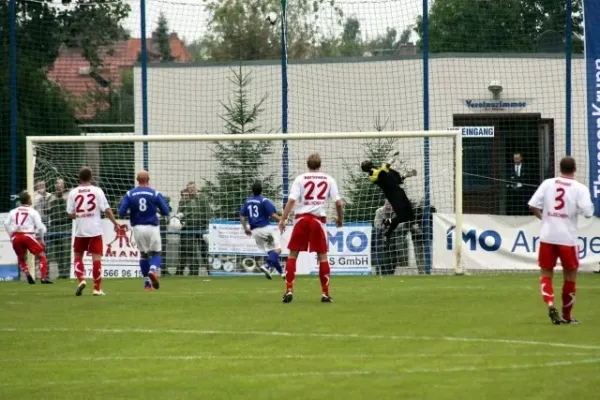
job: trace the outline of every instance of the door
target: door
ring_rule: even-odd
[[[551,178],[556,176],[555,167],[554,128],[554,119],[541,119],[539,125],[540,156],[540,168],[541,174],[540,181]]]
[[[495,138],[467,138],[463,140],[463,213],[482,214],[506,214],[510,196],[511,170],[514,164],[513,157],[515,153],[522,153],[523,167],[531,181],[536,182],[541,179],[547,165],[548,161],[542,162],[543,146],[547,147],[546,159],[553,153],[553,130],[548,128],[548,135],[542,134],[542,120],[540,114],[460,114],[453,117],[454,126],[495,126]]]

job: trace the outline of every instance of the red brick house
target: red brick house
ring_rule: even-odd
[[[103,64],[98,70],[92,71],[90,64],[83,56],[81,49],[64,46],[60,49],[59,55],[48,75],[49,79],[58,85],[77,105],[77,117],[81,119],[88,119],[94,117],[97,108],[103,106],[90,102],[90,98],[99,91],[108,91],[109,87],[114,90],[120,86],[121,74],[123,70],[130,69],[138,62],[141,51],[141,38],[132,38],[125,41],[116,43],[109,47],[101,49]],[[173,32],[170,36],[170,45],[172,62],[181,63],[193,61],[192,56],[177,33]],[[151,39],[147,39],[148,62],[160,62],[160,55],[155,35]]]

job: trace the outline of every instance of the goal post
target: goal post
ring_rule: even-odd
[[[77,170],[84,165],[92,167],[95,182],[106,191],[112,208],[116,211],[120,197],[135,185],[135,173],[147,163],[150,176],[150,185],[171,199],[172,217],[181,214],[183,229],[175,224],[164,229],[167,265],[165,270],[177,274],[186,264],[192,274],[190,263],[205,264],[206,270],[221,269],[226,263],[230,270],[251,271],[259,254],[250,248],[252,243],[227,243],[215,243],[205,223],[195,225],[188,213],[182,212],[190,198],[188,186],[194,184],[196,206],[202,200],[212,230],[214,224],[238,225],[227,229],[239,229],[239,211],[244,199],[251,195],[250,187],[255,179],[263,181],[265,195],[271,199],[280,213],[294,176],[306,171],[306,157],[316,151],[323,159],[322,170],[336,178],[345,206],[345,224],[359,232],[369,232],[368,249],[353,258],[344,253],[360,248],[360,238],[353,238],[351,228],[341,233],[330,232],[330,249],[334,262],[353,264],[339,267],[340,273],[363,270],[354,267],[364,260],[369,259],[368,268],[374,273],[383,273],[383,265],[388,261],[427,273],[433,265],[424,265],[423,249],[430,249],[432,257],[433,224],[432,209],[425,209],[423,199],[428,198],[435,211],[453,215],[455,222],[455,232],[462,232],[462,134],[455,130],[428,131],[407,131],[331,133],[165,135],[31,136],[26,138],[27,174],[27,190],[34,194],[36,182],[44,182],[52,194],[51,201],[60,202],[53,192],[55,181],[62,179],[66,190],[77,186]],[[360,169],[360,161],[371,158],[378,167],[394,153],[399,153],[393,168],[408,175],[404,183],[408,197],[416,205],[418,225],[397,228],[405,250],[391,249],[377,243],[381,232],[378,218],[388,212],[381,192]],[[71,229],[63,219],[49,220],[49,260],[60,258],[64,264],[66,250],[71,268],[71,247],[56,245]],[[453,260],[448,260],[456,274],[465,273],[461,262],[462,240],[454,240]],[[107,277],[135,276],[138,260],[129,259],[130,269],[119,267]],[[188,232],[198,238],[197,247],[186,248],[185,236]],[[119,256],[117,237],[104,239],[116,246],[107,250],[109,255]],[[327,212],[329,222],[335,216],[333,204]],[[131,257],[135,252],[124,249],[123,258]],[[147,144],[147,160],[143,156],[143,144]],[[289,176],[283,176],[284,170],[289,170]],[[403,250],[404,258],[397,256]]]

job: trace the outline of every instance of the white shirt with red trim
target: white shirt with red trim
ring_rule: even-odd
[[[296,201],[294,211],[296,215],[303,214],[312,214],[318,217],[326,217],[326,204],[328,199],[336,201],[341,199],[338,188],[337,183],[333,177],[321,172],[308,172],[297,176],[292,185],[289,198]]]
[[[4,223],[5,228],[10,237],[14,234],[28,234],[32,236],[45,234],[47,230],[41,219],[39,212],[30,206],[20,206],[10,211]]]
[[[91,185],[80,185],[69,193],[66,210],[68,214],[76,214],[74,225],[75,227],[74,237],[93,237],[103,235],[103,228],[101,216],[101,212],[103,212],[110,208],[104,192],[98,187]]]
[[[563,177],[558,177],[545,180],[539,187],[528,203],[531,206],[542,210],[542,221],[540,235],[540,241],[545,243],[570,246],[578,246],[578,218],[580,214],[588,218],[593,216],[594,208],[589,190],[586,186],[571,178]]]

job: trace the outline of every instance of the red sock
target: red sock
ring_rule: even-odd
[[[46,257],[45,256],[41,256],[39,257],[40,265],[40,269],[41,279],[43,280],[48,278],[48,261]]]
[[[572,281],[565,281],[563,285],[562,292],[562,303],[563,305],[562,310],[564,319],[569,320],[571,319],[571,311],[575,302],[576,283]]]
[[[285,269],[286,269],[286,292],[291,292],[293,289],[293,284],[295,279],[296,267],[296,259],[294,258],[288,258]]]
[[[321,284],[322,292],[324,295],[329,296],[329,291],[330,271],[330,267],[328,261],[321,261],[319,265],[319,275]]]
[[[23,259],[18,261],[18,264],[23,273],[27,276],[28,275],[30,275],[27,262],[25,259]]]
[[[543,301],[549,306],[555,305],[554,304],[554,292],[551,278],[546,276],[542,276],[540,280],[541,290]]]
[[[74,264],[74,266],[75,274],[79,282],[83,281],[85,279],[84,266],[83,261],[81,257],[75,257]]]
[[[101,272],[102,268],[100,260],[94,260],[93,263],[93,272],[94,286],[94,290],[100,290],[101,286],[101,280],[102,280],[101,276]]]

